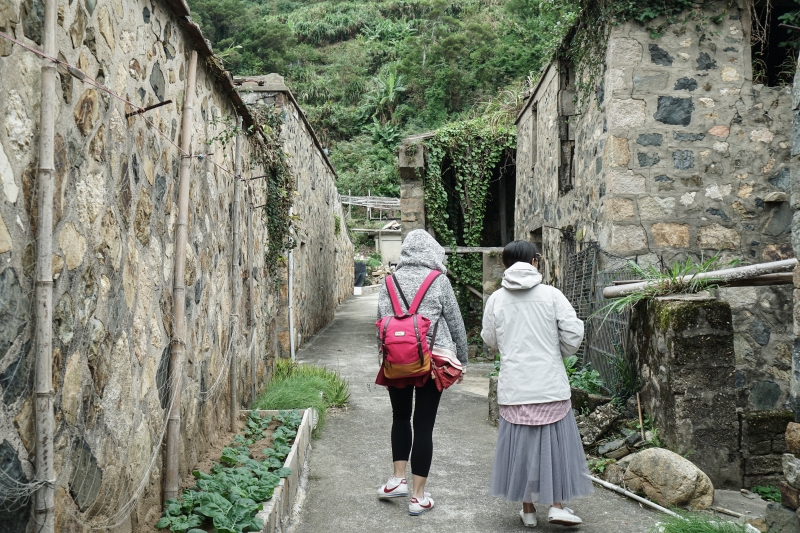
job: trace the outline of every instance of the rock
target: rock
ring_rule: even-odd
[[[496,426],[499,422],[499,409],[497,397],[497,390],[498,376],[492,376],[489,380],[489,394],[488,392],[489,413],[488,418],[490,423]]]
[[[791,172],[789,168],[783,168],[774,175],[768,179],[769,183],[784,192],[789,192],[791,188]]]
[[[646,122],[646,104],[644,100],[628,99],[613,99],[609,105],[607,115],[609,129],[626,129],[640,126]]]
[[[0,145],[0,182],[2,182],[3,191],[8,202],[14,204],[16,201],[18,195],[19,189],[15,182],[14,172],[6,155],[1,144]]]
[[[781,481],[779,487],[781,494],[781,502],[783,506],[796,511],[800,506],[800,490],[791,486],[786,481]]]
[[[783,192],[774,191],[767,194],[764,198],[764,203],[779,203],[784,202],[788,200],[787,193]]]
[[[669,81],[669,75],[667,72],[651,71],[644,71],[634,76],[633,80],[635,89],[644,92],[654,92],[663,90],[666,88]]]
[[[637,157],[638,161],[640,167],[651,167],[655,165],[660,161],[660,157],[657,153],[650,155],[641,152],[637,153]]]
[[[766,234],[776,237],[789,232],[793,214],[792,209],[788,202],[780,203],[778,208],[773,210],[773,212],[769,222],[763,231]]]
[[[690,133],[674,132],[673,136],[675,140],[683,142],[693,142],[705,139],[705,134],[703,133],[696,134]]]
[[[697,70],[705,70],[716,69],[717,67],[716,61],[711,58],[707,52],[701,52],[697,60]]]
[[[84,175],[83,177],[75,186],[78,216],[81,222],[88,225],[95,221],[103,206],[105,193],[105,175],[102,173]]]
[[[604,434],[619,417],[619,413],[613,403],[608,403],[595,410],[578,424],[579,431],[581,435],[584,446],[591,446]]]
[[[657,246],[670,247],[688,247],[690,243],[690,227],[688,224],[666,223],[659,223],[651,225],[651,231],[654,241]]]
[[[87,247],[86,240],[75,228],[72,223],[66,223],[59,236],[59,244],[64,254],[68,270],[73,270],[81,264]]]
[[[717,125],[708,130],[708,132],[710,135],[723,138],[728,136],[731,133],[728,127],[720,125]]]
[[[794,511],[785,508],[780,504],[772,502],[767,504],[765,515],[765,519],[768,533],[796,533],[800,532],[800,521]]]
[[[633,431],[630,435],[629,435],[625,438],[625,442],[626,446],[633,446],[637,443],[642,440],[641,434],[638,432]]]
[[[684,77],[677,80],[673,90],[683,90],[692,91],[696,90],[698,85],[696,80],[692,78],[688,78]]]
[[[0,254],[7,252],[13,249],[13,245],[10,234],[4,221],[1,214],[0,216]]]
[[[667,96],[659,96],[656,113],[653,115],[656,120],[665,124],[687,126],[690,124],[694,105],[691,98],[683,98]]]
[[[664,198],[654,197],[646,197],[639,200],[639,212],[641,220],[656,220],[670,218],[674,210],[675,204],[675,197],[669,197]]]
[[[589,399],[589,394],[585,390],[571,387],[571,402],[572,408],[575,413],[579,413],[583,412],[588,409]]]
[[[688,460],[669,450],[658,448],[651,448],[634,454],[625,473],[624,480],[629,489],[634,492],[644,493],[649,498],[662,506],[671,507],[687,507],[697,511],[708,508],[713,503],[714,489],[709,477]]]
[[[627,456],[631,453],[631,452],[626,445],[615,450],[605,454],[605,457],[617,460]]]
[[[22,332],[30,317],[28,313],[30,303],[20,284],[15,269],[7,266],[0,274],[0,357],[4,356],[16,339]],[[3,384],[4,394],[9,385],[4,379],[0,379]],[[9,378],[14,376],[12,365],[6,368],[12,372]],[[26,311],[21,313],[21,309]]]
[[[625,171],[612,171],[609,176],[608,181],[608,193],[616,195],[629,195],[646,194],[646,179],[642,176],[635,174],[630,170]]]
[[[150,237],[150,219],[152,212],[152,206],[149,193],[146,189],[143,189],[136,208],[136,213],[134,221],[134,227],[136,236],[140,243],[145,246],[149,243]]]
[[[150,77],[150,84],[156,96],[160,102],[164,102],[165,90],[165,79],[160,66],[159,62],[156,62],[152,69]]]
[[[641,61],[643,54],[642,46],[637,40],[629,38],[614,38],[609,41],[608,48],[608,55],[610,66],[615,66],[628,67],[637,64]]]
[[[661,146],[663,139],[663,135],[658,133],[654,133],[652,134],[640,134],[637,139],[636,143],[642,146]]]
[[[735,68],[727,66],[722,69],[721,73],[721,77],[724,82],[731,82],[739,80],[739,72]]]
[[[697,243],[699,248],[716,250],[725,249],[738,249],[740,244],[740,237],[738,233],[735,229],[727,228],[718,224],[703,226],[698,229]]]
[[[57,306],[54,313],[55,331],[56,335],[62,344],[66,346],[70,343],[74,335],[74,330],[75,322],[74,318],[75,314],[72,299],[69,293],[64,293]]]
[[[104,215],[101,225],[101,234],[103,239],[103,243],[101,247],[105,254],[107,261],[111,264],[115,271],[119,269],[122,255],[121,236],[120,228],[116,221],[116,218],[112,210],[109,207]]]
[[[93,130],[95,122],[99,119],[98,94],[95,89],[90,88],[85,91],[79,99],[74,109],[73,115],[77,126],[83,135],[86,136]]]
[[[635,395],[628,398],[623,413],[623,417],[627,419],[638,419],[638,406]],[[625,430],[623,428],[623,434],[625,434]],[[632,429],[627,431],[633,431]]]
[[[794,487],[800,489],[800,460],[791,453],[783,454],[782,461],[783,472],[789,484]]]
[[[630,153],[628,145],[628,139],[610,135],[607,140],[604,153],[604,164],[608,167],[627,167],[630,160]]]
[[[674,58],[665,50],[661,48],[657,45],[652,43],[648,46],[651,58],[651,62],[658,65],[667,66],[671,66],[674,60]]]
[[[588,396],[588,402],[587,406],[590,412],[594,411],[599,407],[606,404],[612,400],[612,398],[604,395],[590,393]]]
[[[115,50],[115,42],[113,26],[109,12],[106,6],[102,6],[98,12],[98,17],[97,19],[100,32],[103,36],[112,52]]]
[[[618,463],[613,463],[606,466],[603,472],[600,477],[606,481],[613,484],[617,485],[621,485],[624,481],[625,468]]]
[[[69,34],[72,42],[73,48],[79,48],[82,46],[87,22],[86,14],[83,8],[79,5],[75,11],[75,16],[72,24],[69,30]]]
[[[800,454],[800,423],[793,422],[789,422],[786,428],[785,436],[785,440],[788,452],[792,454]]]
[[[605,455],[610,452],[617,450],[625,446],[625,439],[618,439],[609,442],[602,445],[598,448],[598,453],[601,455]]]
[[[635,215],[635,210],[633,200],[625,198],[618,198],[614,197],[607,200],[606,207],[606,214],[613,220],[631,220]]]
[[[61,411],[64,415],[65,420],[70,424],[74,426],[78,420],[78,416],[82,402],[82,379],[81,356],[78,352],[71,354],[68,358],[64,378],[61,396],[62,400]]]
[[[676,170],[685,170],[694,167],[694,154],[692,150],[676,150],[673,154],[673,165]]]
[[[16,90],[10,90],[6,102],[6,108],[5,125],[7,135],[12,147],[16,149],[16,157],[19,161],[29,148],[34,132],[34,122],[28,116],[23,98]]]
[[[647,237],[644,229],[639,225],[631,225],[625,226],[617,225],[613,225],[611,232],[611,248],[620,252],[625,251],[630,252],[636,250],[647,248]]]

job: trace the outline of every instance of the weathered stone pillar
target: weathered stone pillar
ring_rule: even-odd
[[[484,304],[491,294],[500,288],[505,267],[502,262],[502,253],[498,252],[483,252],[483,273],[482,284],[483,300]]]
[[[657,300],[637,308],[632,319],[632,332],[638,349],[636,365],[642,381],[641,395],[644,411],[653,418],[667,445],[681,455],[685,455],[708,475],[716,487],[741,488],[743,478],[742,459],[739,449],[739,425],[734,378],[735,362],[731,309],[727,302],[708,297],[694,296],[677,296]]]
[[[800,69],[795,74],[793,89],[792,109],[793,113],[793,122],[791,138],[791,170],[792,182],[790,203],[793,210],[792,231],[792,244],[795,256],[800,258]],[[792,362],[792,371],[790,387],[791,403],[795,421],[800,423],[800,264],[794,270],[794,305],[793,322],[794,338]]]
[[[416,229],[425,229],[425,214],[423,180],[425,168],[423,143],[417,140],[411,141],[407,140],[400,144],[398,162],[401,181],[400,192],[402,235],[403,239],[407,233]]]

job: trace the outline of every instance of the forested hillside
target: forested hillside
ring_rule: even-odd
[[[527,79],[541,68],[571,17],[549,10],[542,13],[539,0],[375,0],[371,1],[303,0],[189,0],[194,20],[198,20],[227,67],[237,75],[280,73],[303,107],[338,171],[340,191],[356,194],[399,195],[399,186],[395,164],[395,149],[405,135],[432,130],[446,123],[479,114],[514,110]]]

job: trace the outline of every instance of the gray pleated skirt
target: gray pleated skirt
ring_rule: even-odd
[[[591,494],[593,490],[579,432],[572,410],[561,420],[551,424],[536,426],[512,424],[500,417],[497,444],[489,491],[490,495],[504,498],[509,501],[548,504],[565,502]]]

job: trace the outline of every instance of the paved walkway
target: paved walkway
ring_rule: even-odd
[[[407,500],[379,501],[375,493],[391,472],[390,428],[391,408],[386,390],[373,384],[378,368],[375,339],[377,294],[351,298],[337,309],[335,320],[298,353],[297,360],[338,369],[350,382],[351,398],[348,410],[330,414],[320,440],[313,441],[306,498],[294,533],[460,532],[464,533],[522,532],[531,530],[523,527],[518,516],[519,504],[488,497],[488,484],[497,432],[488,422],[485,373],[472,365],[469,382],[446,391],[441,402],[434,434],[434,459],[427,487],[436,503],[435,509],[417,518],[407,515]],[[592,496],[571,502],[570,506],[585,520],[584,526],[570,530],[594,533],[645,533],[656,523],[658,515],[623,497],[598,488]],[[571,529],[544,523],[534,530],[545,532],[567,531]],[[546,522],[546,509],[539,509],[540,522]]]

